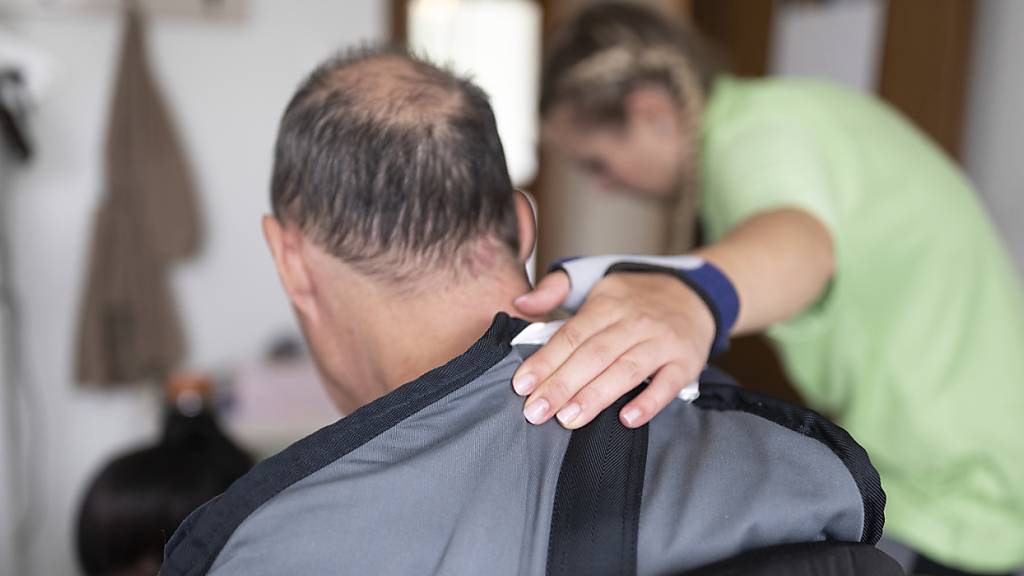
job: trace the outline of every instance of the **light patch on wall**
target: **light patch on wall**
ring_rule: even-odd
[[[819,78],[833,81],[864,92],[874,92],[877,82],[886,4],[885,0],[844,0],[822,3],[782,2],[776,12],[771,51],[770,72],[775,75]]]
[[[489,95],[504,148],[511,177],[515,184],[521,186],[533,180],[537,171],[538,112],[537,108],[541,41],[541,10],[537,3],[529,0],[413,0],[409,5],[409,45],[439,64],[449,65],[457,72],[469,75]]]

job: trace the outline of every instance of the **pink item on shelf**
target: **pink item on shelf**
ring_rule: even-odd
[[[260,362],[240,367],[232,378],[229,403],[222,411],[225,424],[237,439],[262,455],[268,455],[317,430],[336,421],[341,415],[332,403],[322,385],[315,366],[307,356],[299,359],[275,362]]]

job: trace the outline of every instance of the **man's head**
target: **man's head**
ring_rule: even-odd
[[[545,137],[604,185],[661,197],[674,191],[691,176],[704,97],[712,81],[714,69],[695,34],[671,23],[667,16],[635,4],[604,2],[586,7],[562,27],[553,40],[542,70],[541,103]]]
[[[382,347],[381,337],[395,343],[394,327],[407,332],[445,330],[421,324],[443,317],[478,328],[479,318],[489,318],[526,287],[523,264],[532,247],[534,230],[529,206],[512,187],[494,117],[485,94],[470,82],[406,54],[391,50],[360,50],[327,60],[302,83],[286,109],[279,128],[271,187],[274,216],[265,218],[263,227],[280,275],[335,401],[350,410],[383,391],[356,390],[353,380],[388,381],[381,367],[420,351],[399,351],[399,346]]]

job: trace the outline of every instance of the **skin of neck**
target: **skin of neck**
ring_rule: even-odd
[[[384,395],[468,350],[486,332],[497,312],[514,313],[513,300],[530,289],[524,267],[515,257],[489,242],[482,242],[467,251],[453,268],[417,274],[404,281],[381,279],[364,273],[324,252],[312,244],[307,244],[313,311],[299,312],[299,318],[329,394],[334,402],[346,414]]]

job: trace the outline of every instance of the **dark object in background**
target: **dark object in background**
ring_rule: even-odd
[[[27,112],[27,100],[25,80],[21,71],[16,69],[5,69],[0,71],[0,133],[12,154],[20,161],[26,161],[32,158],[33,151],[26,126]]]
[[[308,351],[304,342],[300,336],[296,334],[290,333],[276,336],[272,341],[264,355],[264,359],[274,362],[285,362],[300,359],[308,356]]]
[[[848,576],[853,575],[876,576],[902,576],[904,572],[897,562],[880,550],[869,544],[820,541],[818,542],[787,544],[752,550],[737,556],[684,574],[684,576]]]
[[[165,543],[191,511],[220,494],[253,466],[253,460],[224,435],[209,409],[190,410],[193,403],[181,401],[181,396],[166,412],[164,435],[157,445],[131,451],[116,458],[102,469],[86,492],[77,524],[77,545],[80,564],[87,575],[154,575],[159,570]]]

